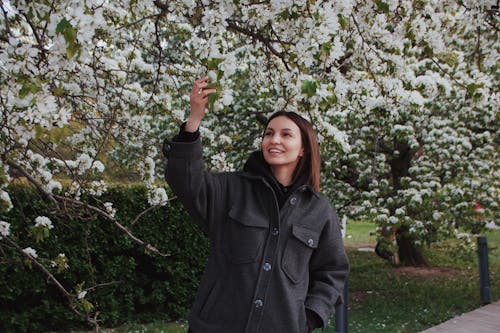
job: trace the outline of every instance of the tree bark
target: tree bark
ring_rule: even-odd
[[[428,263],[421,250],[413,243],[411,238],[408,233],[408,227],[402,226],[396,230],[396,240],[398,247],[399,264],[406,266],[428,266]],[[401,189],[401,178],[409,176],[409,168],[411,167],[411,163],[416,151],[412,150],[407,143],[395,142],[394,148],[399,151],[399,155],[388,161],[391,168],[391,175],[393,183],[394,193]]]
[[[407,228],[403,226],[398,229],[396,236],[396,240],[398,247],[398,251],[399,261],[401,265],[406,266],[429,266],[429,265],[421,250],[415,246],[408,235]]]

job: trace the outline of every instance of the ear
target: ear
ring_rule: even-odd
[[[304,154],[304,148],[301,148],[299,153],[298,156],[298,157],[302,157]]]

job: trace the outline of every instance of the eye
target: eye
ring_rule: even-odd
[[[264,136],[272,136],[273,134],[273,132],[271,131],[266,131],[264,134]]]

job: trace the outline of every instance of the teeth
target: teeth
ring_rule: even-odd
[[[278,149],[269,149],[269,152],[274,153],[279,153],[282,151]]]

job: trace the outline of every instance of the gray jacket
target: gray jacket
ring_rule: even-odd
[[[214,173],[206,172],[203,165],[201,144],[198,138],[195,142],[165,142],[163,149],[167,159],[166,180],[190,214],[200,225],[210,240],[210,256],[189,319],[190,328],[197,333],[303,333],[306,329],[306,308],[316,313],[322,319],[324,327],[339,302],[349,267],[342,240],[338,219],[328,200],[307,185],[301,186],[291,194],[280,210],[272,188],[263,176],[246,172]]]

